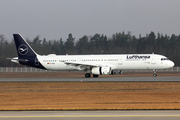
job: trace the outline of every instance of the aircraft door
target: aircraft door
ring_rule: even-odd
[[[151,60],[151,64],[156,64],[156,58],[153,54],[152,56]]]
[[[119,59],[118,61],[118,65],[122,65],[123,64],[122,59]]]
[[[39,62],[37,58],[35,58],[35,66],[39,66]]]
[[[81,58],[79,58],[78,57],[77,62],[81,62]]]

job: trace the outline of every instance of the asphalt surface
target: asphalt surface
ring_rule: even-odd
[[[11,120],[25,120],[23,119],[30,120],[52,120],[56,120],[60,119],[67,120],[108,120],[179,120],[180,118],[180,110],[170,110],[172,111],[166,110],[150,110],[146,111],[138,110],[140,111],[134,110],[132,111],[0,111],[0,119]]]
[[[49,119],[53,120],[57,120],[61,119],[66,120],[113,120],[180,120],[180,110],[144,110],[146,111],[140,110],[133,110],[131,111],[0,111],[0,119],[11,120],[25,120],[23,119],[30,120],[49,120]],[[28,82],[30,81],[35,82],[33,81],[42,82],[53,82],[51,81],[58,82],[72,82],[78,81],[97,82],[104,82],[102,81],[109,82],[113,81],[120,82],[130,82],[130,81],[134,82],[138,81],[143,82],[155,81],[160,82],[164,82],[180,81],[180,76],[173,76],[171,77],[107,77],[101,78],[103,77],[97,78],[0,78],[0,82]]]
[[[143,82],[176,82],[180,81],[180,76],[167,76],[163,77],[159,76],[161,77],[107,77],[91,78],[0,78],[0,82],[31,82],[29,81],[36,82],[34,81],[41,82],[54,82],[52,81],[57,82],[76,82],[80,81],[87,82],[138,82],[136,81]]]

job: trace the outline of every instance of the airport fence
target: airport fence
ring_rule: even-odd
[[[30,67],[0,67],[0,72],[58,72],[56,71],[46,70]],[[180,72],[180,67],[172,67],[174,68],[164,69],[157,70],[157,72]],[[125,72],[152,72],[152,70],[122,70]]]

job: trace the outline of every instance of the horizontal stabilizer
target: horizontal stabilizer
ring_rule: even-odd
[[[14,62],[14,61],[18,62],[16,61],[20,62],[18,61],[23,62],[27,62],[29,60],[25,59],[21,59],[11,58],[7,58],[5,59],[9,59]]]

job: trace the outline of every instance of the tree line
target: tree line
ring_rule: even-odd
[[[92,36],[87,36],[85,35],[77,40],[75,40],[75,39],[71,33],[69,34],[67,39],[63,41],[61,37],[59,40],[46,40],[45,38],[41,40],[39,35],[38,35],[32,40],[26,39],[27,41],[38,54],[43,55],[54,54],[61,55],[70,54],[68,55],[96,54],[152,54],[150,53],[161,54],[167,56],[168,58],[175,62],[175,66],[180,66],[180,35],[176,36],[178,35],[172,34],[171,36],[165,35],[159,33],[155,34],[154,32],[151,32],[145,36],[142,37],[140,34],[138,38],[133,35],[131,35],[131,32],[126,33],[124,32],[114,33],[111,37],[107,37],[106,35],[100,34],[97,33]],[[5,67],[20,66],[17,64],[15,64],[5,58],[9,58],[17,56],[16,48],[15,47],[14,40],[8,42],[3,34],[1,34],[0,37],[0,67]]]

